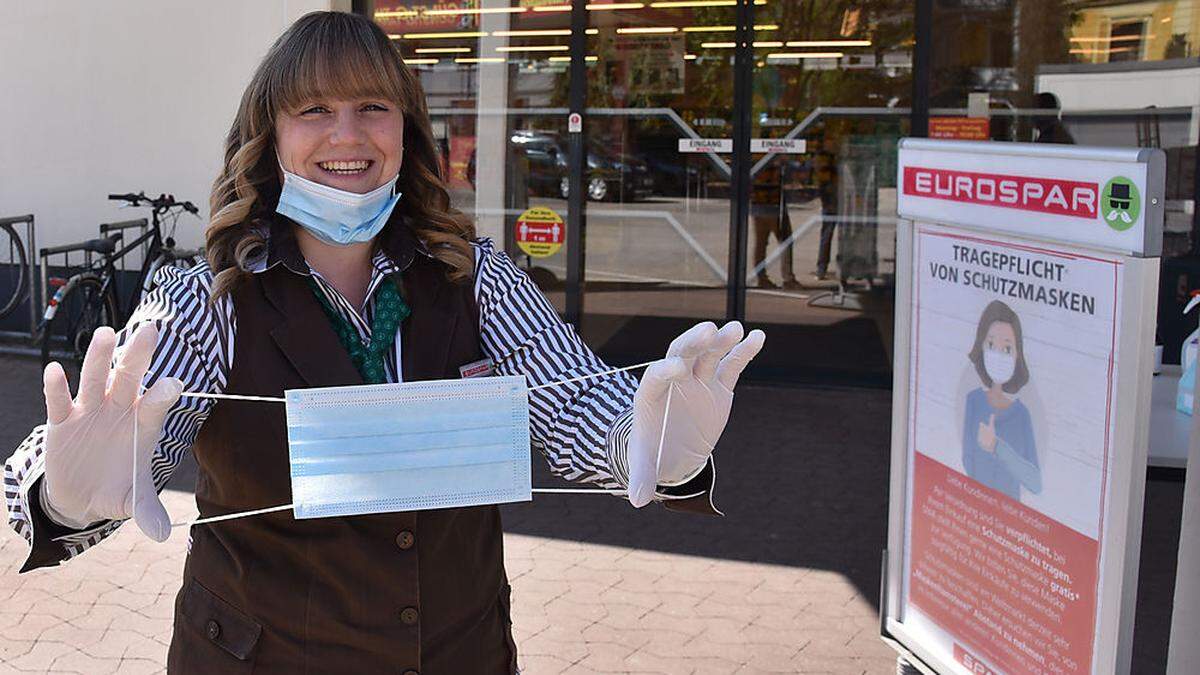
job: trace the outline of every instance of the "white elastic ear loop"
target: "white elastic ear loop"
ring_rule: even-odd
[[[139,474],[138,469],[138,421],[140,409],[141,398],[146,389],[142,383],[138,382],[138,390],[135,400],[133,420],[132,462],[132,486],[131,517],[136,518],[137,493],[138,479]]]
[[[586,374],[581,376],[534,386],[528,388],[529,391],[560,385],[607,375],[648,366],[657,361],[649,361],[633,365],[622,367],[596,373]]]
[[[648,366],[656,361],[650,361],[637,364],[584,375],[563,380],[528,387],[528,391],[532,391],[598,377]],[[234,400],[284,403],[287,399],[280,397],[258,396],[231,394],[218,394],[202,392],[182,392],[181,396],[212,399],[225,399]]]
[[[138,462],[138,451],[140,405],[142,396],[146,390],[145,386],[139,383],[138,387],[137,404],[134,408],[133,427],[132,460],[133,469],[132,482],[132,501],[135,518],[138,499],[139,469]],[[205,518],[169,523],[172,529],[180,527],[232,519],[272,512],[280,511],[292,508],[294,504],[287,504],[274,507]],[[261,397],[234,395],[218,395],[202,393],[183,393],[186,395],[204,398],[226,398],[238,400],[256,400],[282,401],[285,399],[277,399],[270,397]]]
[[[624,489],[580,488],[533,488],[531,492],[545,494],[585,494],[589,493],[627,495],[628,491]],[[665,405],[663,423],[656,455],[655,468],[655,478],[659,473],[662,453],[664,445],[671,400],[672,391],[675,386],[674,381],[670,381]],[[568,382],[595,376],[595,375],[541,385],[529,389],[534,389]],[[615,372],[644,366],[649,364],[640,364],[607,372]]]
[[[190,521],[172,522],[171,528],[186,526],[229,520],[268,513],[281,511],[294,508],[294,504],[288,504],[248,511],[196,519]]]
[[[656,484],[660,469],[662,451],[664,446],[665,439],[665,435],[667,428],[667,419],[670,409],[672,393],[675,386],[674,380],[669,380],[669,384],[667,394],[662,427],[656,456],[655,467],[655,480]]]

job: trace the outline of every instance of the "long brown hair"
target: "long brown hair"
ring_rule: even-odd
[[[210,199],[211,219],[205,233],[208,262],[214,274],[213,299],[231,291],[247,274],[248,259],[261,252],[265,242],[252,226],[272,218],[280,193],[274,134],[275,120],[282,111],[295,111],[309,99],[327,97],[342,99],[382,96],[400,107],[405,122],[402,166],[396,188],[404,195],[395,208],[404,218],[393,217],[386,227],[410,226],[434,256],[447,265],[450,279],[461,281],[473,276],[474,259],[469,240],[475,236],[473,222],[451,207],[421,85],[384,32],[367,18],[343,12],[312,12],[302,17],[274,42],[246,88],[225,143],[224,166],[213,187]]]

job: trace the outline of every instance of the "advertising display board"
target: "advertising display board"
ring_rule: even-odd
[[[913,661],[937,673],[1125,673],[1129,670],[1146,460],[1159,247],[1161,243],[1163,154],[1155,151],[905,139],[899,152],[896,332],[890,520],[882,611],[884,635]]]

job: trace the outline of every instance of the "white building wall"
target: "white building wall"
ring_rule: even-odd
[[[349,10],[350,0],[207,0],[198,3],[175,0],[73,0],[65,2],[0,2],[0,216],[35,214],[40,248],[95,237],[98,223],[148,216],[147,209],[119,209],[106,194],[144,191],[151,196],[166,192],[198,204],[203,219],[180,217],[178,238],[182,246],[199,246],[207,219],[209,191],[220,167],[223,139],[233,119],[243,89],[269,46],[293,21],[309,11],[321,9]]]
[[[1039,92],[1052,92],[1058,96],[1064,112],[1088,110],[1140,109],[1150,105],[1161,107],[1194,106],[1200,103],[1200,67],[1156,70],[1134,70],[1107,72],[1043,73],[1038,75],[1036,85]]]

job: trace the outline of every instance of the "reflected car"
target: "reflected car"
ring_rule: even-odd
[[[632,156],[615,152],[592,140],[588,145],[585,185],[588,198],[593,201],[635,201],[648,198],[654,194],[654,181],[646,162]],[[569,197],[568,156],[567,140],[552,132],[518,130],[510,137],[511,142],[524,148],[529,164],[529,182],[535,194],[565,198]]]
[[[683,197],[690,190],[695,189],[701,170],[687,161],[687,156],[674,151],[665,152],[660,150],[649,149],[637,153],[637,157],[646,164],[653,179],[652,191],[655,195]]]

